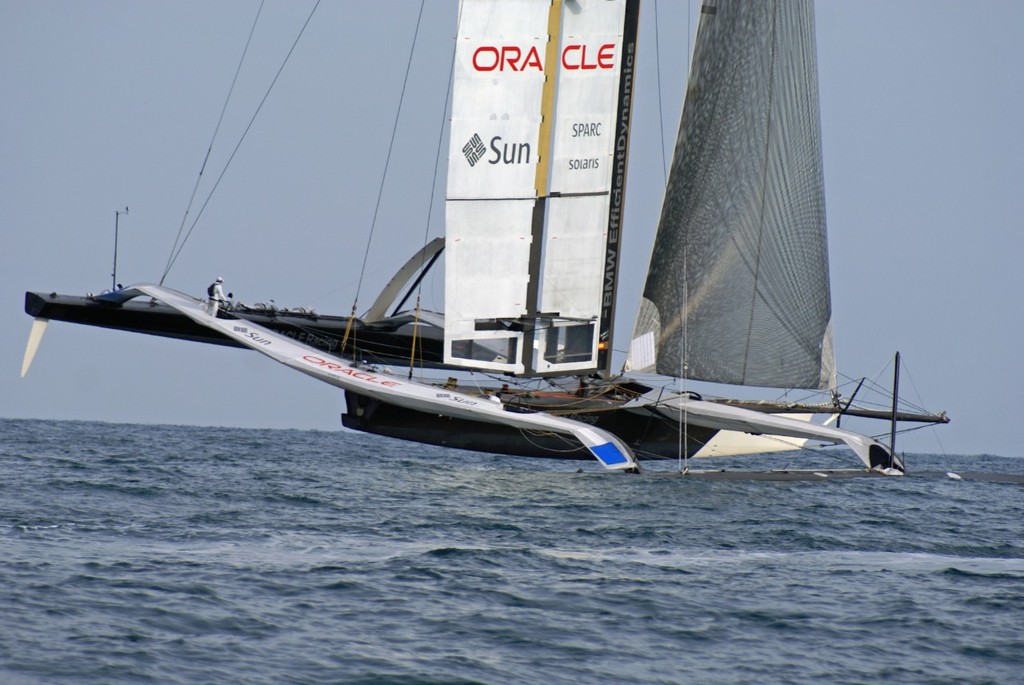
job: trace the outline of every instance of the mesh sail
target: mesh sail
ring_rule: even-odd
[[[810,0],[750,2],[711,0],[704,4],[673,162],[634,337],[634,349],[632,369],[722,383],[768,387],[825,388],[835,382],[813,12]]]

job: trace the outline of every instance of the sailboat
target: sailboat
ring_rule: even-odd
[[[893,450],[870,436],[793,417],[800,411],[930,422],[948,422],[946,415],[858,409],[834,394],[831,402],[812,406],[702,398],[693,392],[648,380],[640,373],[752,387],[833,389],[836,383],[824,208],[813,8],[810,0],[746,3],[733,0],[704,1],[686,97],[655,242],[625,369],[618,373],[612,358],[620,260],[637,46],[639,0],[461,0],[454,62],[445,237],[428,243],[408,261],[361,318],[262,308],[218,308],[160,285],[139,284],[91,298],[26,292],[26,312],[36,317],[22,372],[26,371],[48,320],[57,319],[252,349],[346,391],[345,427],[402,439],[489,452],[560,458],[595,458],[607,469],[636,471],[642,459],[739,454],[797,448],[812,442],[846,445],[865,470],[899,476],[905,468]],[[403,309],[409,295],[444,250],[445,313]],[[495,381],[485,387],[460,382],[457,375],[438,382],[389,369],[412,358],[416,367],[485,374]]]

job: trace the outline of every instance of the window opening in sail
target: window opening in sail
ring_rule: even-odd
[[[544,361],[550,364],[561,364],[590,363],[594,362],[594,353],[593,342],[595,327],[593,323],[582,324],[555,325],[545,331]]]
[[[506,363],[509,359],[517,359],[519,337],[506,336],[498,338],[470,338],[455,340],[451,342],[450,350],[453,357],[460,360],[498,364]]]

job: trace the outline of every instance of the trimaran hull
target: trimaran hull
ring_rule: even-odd
[[[611,470],[636,470],[635,456],[667,458],[720,453],[719,434],[741,437],[735,453],[797,448],[811,441],[847,445],[869,470],[902,474],[902,465],[885,446],[861,434],[776,414],[770,407],[742,407],[608,377],[636,49],[638,0],[562,4],[541,1],[517,4],[463,0],[455,66],[447,204],[446,315],[421,320],[421,315],[384,315],[408,275],[429,269],[445,243],[435,239],[409,261],[361,320],[265,307],[215,307],[162,286],[142,284],[92,298],[26,293],[26,311],[36,318],[22,370],[25,374],[49,318],[250,349],[346,391],[348,428],[399,438],[487,452],[561,458],[592,457]],[[634,334],[635,368],[682,369],[682,354],[696,354],[689,378],[772,387],[824,388],[833,364],[820,170],[812,7],[801,0],[770,7],[719,1],[705,4],[698,39],[703,67],[696,74],[713,74],[716,82],[690,91],[680,131],[689,144],[678,148],[669,189],[678,202],[666,203],[645,294],[645,324]],[[578,390],[547,392],[419,381],[386,367],[404,368],[413,358],[417,366],[580,379]],[[813,133],[807,156],[791,158],[774,123],[792,121]],[[745,139],[733,140],[734,124],[704,129],[705,113],[746,115],[746,104],[759,110]],[[710,175],[686,166],[686,159],[711,162],[690,137],[715,149],[743,151]],[[694,353],[675,339],[709,320],[707,346]],[[748,149],[777,153],[803,174],[773,174],[781,161],[748,154]],[[711,297],[697,280],[710,270],[725,290]],[[733,366],[742,358],[743,374],[732,381],[717,377],[719,365]],[[511,145],[516,154],[490,159],[485,142]],[[724,188],[691,189],[693,179],[727,179]],[[761,356],[732,343],[775,341]],[[691,243],[712,246],[687,270]],[[686,237],[700,224],[691,215],[713,222],[698,238]],[[732,198],[738,185],[760,192],[755,198]],[[696,317],[693,327],[676,321],[683,310]],[[708,319],[710,302],[718,302],[721,316]],[[754,208],[751,215],[733,216],[735,207]],[[798,284],[775,293],[770,283]],[[770,276],[768,266],[788,271]],[[767,364],[771,374],[751,370]],[[657,364],[650,359],[657,338]],[[808,293],[822,306],[809,306]]]
[[[411,411],[503,426],[522,431],[561,436],[572,444],[580,445],[608,470],[635,470],[637,466],[632,451],[620,437],[594,426],[543,412],[521,411],[497,401],[448,388],[434,386],[322,352],[263,326],[234,316],[211,312],[209,306],[202,301],[161,286],[142,284],[125,289],[120,297],[147,296],[172,307],[192,320],[293,369],[346,391],[371,396],[390,405]]]
[[[254,349],[307,374],[346,390],[347,410],[342,422],[351,429],[431,444],[496,453],[567,459],[597,457],[592,444],[613,442],[625,461],[612,464],[634,466],[634,453],[651,459],[703,455],[720,431],[791,439],[775,449],[793,449],[811,440],[850,446],[866,467],[900,474],[902,467],[879,442],[858,434],[753,410],[700,400],[691,396],[659,392],[636,382],[583,386],[578,394],[516,391],[468,390],[451,385],[428,385],[351,361],[298,340],[294,322],[286,324],[266,313],[223,311],[212,316],[203,302],[160,286],[137,285],[100,297],[88,315],[77,313],[78,322]],[[29,293],[25,308],[41,322],[45,314],[61,314],[61,296],[52,296],[52,308],[40,307],[39,296]],[[150,300],[126,311],[124,326],[115,325],[114,311],[141,296]],[[393,395],[396,388],[415,389],[422,397],[413,401]],[[686,422],[686,446],[681,445],[680,428]],[[261,317],[274,321],[275,329],[254,319]],[[139,312],[146,307],[153,309],[151,321]],[[351,378],[383,379],[352,384]],[[393,337],[388,345],[401,344]]]
[[[346,395],[347,412],[342,416],[343,425],[354,430],[405,440],[453,448],[519,456],[565,459],[587,459],[591,456],[582,446],[574,444],[557,435],[527,432],[506,426],[444,416],[397,407],[369,396],[350,391]],[[591,409],[579,407],[583,403],[579,398],[546,396],[520,399],[517,404],[525,410],[539,411],[543,408],[594,426],[621,437],[639,456],[650,459],[675,459],[680,452],[678,425],[648,412],[624,409],[622,402]],[[687,453],[692,455],[700,451],[718,431],[712,429],[694,428],[687,438]]]
[[[354,390],[347,390],[343,425],[354,430],[430,444],[491,453],[564,459],[591,459],[591,455],[581,444],[566,441],[564,437],[544,433],[530,434],[507,426],[438,415],[396,406]],[[158,299],[125,298],[131,289],[96,297],[26,292],[25,312],[38,320],[60,321],[246,349],[246,345],[213,328],[200,323]],[[619,385],[613,394],[606,389],[588,388],[587,394],[505,390],[504,401],[514,412],[549,411],[618,434],[645,458],[675,458],[679,452],[678,427],[670,421],[645,411],[623,410],[623,404],[649,390],[645,385]],[[443,369],[440,330],[420,325],[414,337],[409,317],[400,316],[383,323],[354,320],[349,339],[357,341],[360,359],[371,364],[407,366],[415,338],[417,365]],[[331,356],[339,355],[349,318],[266,308],[235,307],[221,315],[258,325]],[[688,437],[687,453],[699,453],[717,431],[696,428]],[[499,386],[481,389],[463,387],[459,390],[485,395],[501,390]]]

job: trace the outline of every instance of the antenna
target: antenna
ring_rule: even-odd
[[[117,289],[117,281],[116,277],[117,265],[118,238],[119,232],[119,218],[121,214],[128,214],[129,209],[128,209],[127,205],[123,211],[117,210],[115,212],[115,235],[114,248],[112,276],[112,291]]]

